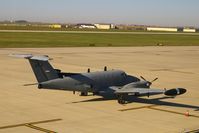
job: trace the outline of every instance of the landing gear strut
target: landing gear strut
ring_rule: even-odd
[[[127,102],[124,100],[124,96],[122,95],[118,95],[118,103],[121,104],[125,104]]]

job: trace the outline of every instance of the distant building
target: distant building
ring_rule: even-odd
[[[97,28],[98,29],[104,29],[108,30],[109,29],[113,29],[114,27],[114,25],[112,24],[94,24]]]
[[[176,28],[167,28],[153,27],[147,27],[147,31],[162,31],[173,32],[177,32],[179,30]]]
[[[24,20],[18,20],[14,21],[14,23],[28,23],[28,21]]]
[[[76,27],[79,28],[84,29],[82,28],[95,29],[96,27],[96,26],[92,24],[77,24]]]
[[[69,28],[69,25],[63,24],[62,23],[61,28]]]
[[[52,24],[54,25],[49,25],[50,28],[59,28],[63,27],[59,24]]]
[[[146,30],[146,26],[142,25],[125,25],[119,24],[121,25],[117,25],[113,28],[123,30],[136,30],[134,31],[138,30],[136,31],[142,31]]]
[[[185,28],[184,27],[183,32],[196,32],[196,29]]]

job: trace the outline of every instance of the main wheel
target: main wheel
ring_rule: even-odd
[[[81,92],[80,96],[88,96],[88,92]]]
[[[118,103],[121,104],[125,104],[125,100],[123,99],[123,95],[118,95]]]

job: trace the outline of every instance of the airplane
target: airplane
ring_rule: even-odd
[[[105,94],[110,94],[115,95],[119,104],[126,104],[125,96],[136,96],[134,97],[142,96],[146,96],[163,94],[167,96],[175,97],[175,96],[184,94],[187,90],[183,88],[175,88],[167,90],[168,89],[159,89],[151,88],[152,83],[158,79],[158,77],[151,81],[147,81],[144,77],[140,76],[141,79],[131,75],[126,74],[123,70],[107,70],[107,67],[104,67],[104,71],[91,72],[89,68],[86,73],[68,73],[62,72],[58,69],[54,69],[48,61],[53,59],[47,55],[43,55],[21,54],[11,54],[10,56],[27,59],[29,61],[38,83],[31,84],[27,84],[24,86],[34,85],[38,85],[38,89],[45,89],[60,90],[71,91],[75,94],[76,91],[81,93],[81,96],[87,96],[89,92],[90,94],[102,96]]]

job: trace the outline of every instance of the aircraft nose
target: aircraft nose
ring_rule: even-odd
[[[187,90],[183,88],[178,88],[180,93],[181,94],[187,93],[186,92]]]

